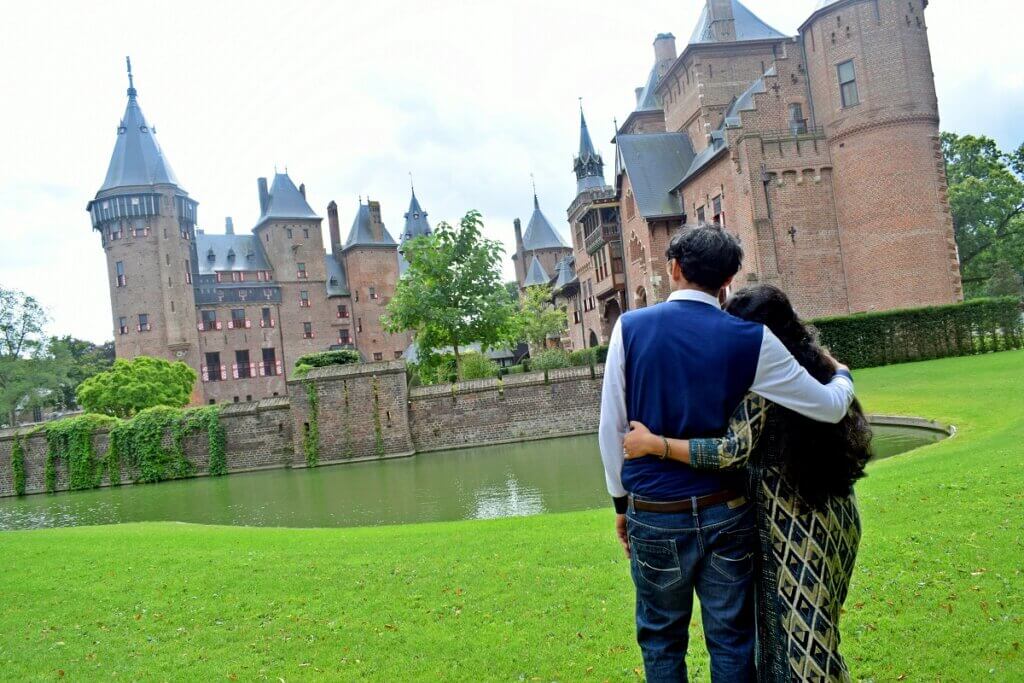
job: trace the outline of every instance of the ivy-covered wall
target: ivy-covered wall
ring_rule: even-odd
[[[0,431],[0,497],[161,480],[186,476],[201,476],[284,466],[292,457],[292,424],[286,398],[273,398],[258,402],[188,410],[158,409],[144,412],[128,423],[96,415],[84,415],[49,423],[39,427]]]

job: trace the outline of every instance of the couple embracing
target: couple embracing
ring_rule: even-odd
[[[856,400],[850,371],[820,348],[781,290],[768,286],[749,287],[732,296],[721,309],[720,296],[740,268],[743,251],[734,237],[716,227],[685,228],[671,240],[666,254],[673,291],[666,302],[625,314],[612,331],[605,370],[599,437],[608,488],[615,502],[617,535],[630,559],[636,594],[636,625],[648,682],[686,681],[686,651],[695,592],[699,600],[713,682],[851,679],[839,649],[839,614],[848,589],[860,538],[860,523],[852,488],[870,456],[870,428]]]

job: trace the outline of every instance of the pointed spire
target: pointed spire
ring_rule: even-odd
[[[596,154],[589,132],[582,107],[582,98],[580,98],[580,125],[579,158],[584,159],[595,156]]]
[[[525,252],[539,249],[565,249],[569,248],[541,211],[535,188],[534,189],[534,209],[523,237],[523,245]]]
[[[534,205],[535,211],[539,211],[539,203],[538,199],[534,174],[531,172],[530,174],[533,191],[533,195]]]
[[[573,169],[577,178],[577,190],[578,194],[591,189],[598,189],[605,186],[603,174],[603,161],[601,157],[595,150],[589,132],[582,107],[580,102],[580,124],[579,155],[575,158]]]
[[[127,71],[129,82],[129,87],[127,91],[127,95],[131,98],[135,98],[137,96],[137,92],[134,86],[132,69],[131,65],[130,56],[126,56]]]

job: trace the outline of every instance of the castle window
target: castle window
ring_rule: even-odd
[[[261,369],[264,376],[274,376],[280,373],[280,369],[276,360],[275,349],[273,348],[264,348],[262,351],[262,360],[263,360]]]
[[[838,65],[837,69],[842,105],[844,107],[849,107],[859,104],[859,96],[855,76],[855,70],[853,60],[849,60]]]
[[[225,368],[221,365],[219,352],[207,352],[205,355],[206,364],[202,368],[202,379],[207,382],[224,380]]]
[[[705,208],[701,205],[696,212],[698,225],[705,224],[706,220],[705,213]]]
[[[116,277],[116,287],[122,287],[126,286],[126,278],[124,265],[122,261],[118,261],[115,265]]]
[[[229,249],[227,256],[228,261],[234,261],[236,257],[236,255],[233,249]]]
[[[372,299],[376,299],[378,298],[375,287],[371,286],[368,288],[369,296]]]
[[[397,359],[401,359],[403,352],[398,350],[397,349],[394,353],[394,358]]]
[[[213,331],[221,328],[220,323],[217,321],[216,310],[201,310],[201,322],[199,327],[201,331]]]
[[[184,263],[185,276],[185,280],[186,284],[192,284],[192,276],[190,270],[190,264],[188,260],[185,260]]]
[[[381,352],[374,352],[373,356],[375,361],[382,361],[383,359],[383,353]]]
[[[233,329],[246,328],[252,326],[246,318],[245,311],[243,308],[233,308],[231,311],[231,320],[228,326]]]
[[[297,279],[307,279],[306,263],[301,263],[297,263]]]
[[[269,307],[263,307],[261,313],[261,317],[260,326],[264,328],[273,328],[275,325],[271,310]]]
[[[357,321],[356,330],[358,333],[362,333],[362,327],[361,318],[358,318]]]
[[[121,227],[119,223],[118,223],[111,226],[110,231],[110,240],[117,240],[121,238]]]
[[[807,134],[807,119],[803,117],[802,103],[790,103],[788,107],[789,111],[789,124],[792,135]]]
[[[309,229],[307,228],[303,228],[303,230],[304,238],[307,239],[309,238]]]
[[[626,207],[627,219],[632,219],[635,215],[636,206],[634,200],[633,195],[631,191],[628,191],[626,197]]]
[[[349,313],[348,308],[346,304],[339,304],[337,307],[337,318],[349,318]]]
[[[724,228],[724,215],[722,207],[722,196],[720,195],[712,199],[712,205],[713,215],[712,220],[714,224]]]
[[[310,307],[310,303],[308,293],[305,289],[300,292],[300,307]]]
[[[243,379],[253,377],[254,375],[250,361],[249,350],[236,350],[235,354],[236,360],[233,370],[234,378]]]
[[[303,338],[308,339],[313,339],[314,335],[311,322],[303,322]]]
[[[293,232],[291,228],[286,228],[286,232],[287,238],[292,239],[293,237]]]
[[[127,317],[122,316],[118,318],[119,324],[119,335],[127,335],[129,330],[128,331],[128,326]]]
[[[351,343],[350,330],[347,328],[343,328],[339,330],[339,343],[343,345],[347,345]]]

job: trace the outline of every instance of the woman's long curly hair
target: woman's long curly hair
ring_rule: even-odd
[[[872,431],[859,403],[855,399],[848,414],[839,424],[820,423],[776,404],[776,437],[781,457],[783,477],[794,487],[797,494],[812,508],[819,508],[832,497],[850,495],[854,481],[865,476],[864,469],[872,454],[871,445]],[[759,285],[740,290],[727,301],[724,309],[731,314],[749,321],[762,323],[774,333],[802,366],[819,382],[826,383],[834,374],[834,366],[817,342],[815,331],[802,322],[783,291],[771,285]]]

